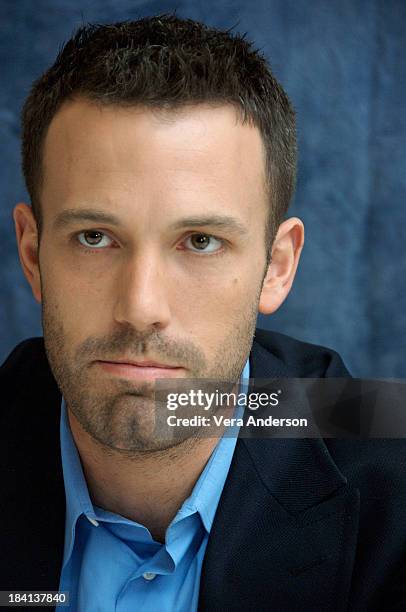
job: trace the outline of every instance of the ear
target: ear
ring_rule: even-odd
[[[20,203],[15,206],[13,213],[18,250],[21,265],[25,276],[31,287],[33,295],[37,302],[41,303],[41,289],[38,254],[38,236],[37,225],[31,207],[24,203]]]
[[[304,226],[301,220],[295,217],[286,220],[280,225],[272,247],[271,259],[264,279],[258,307],[258,311],[263,314],[271,314],[279,308],[286,298],[291,288],[296,272],[304,242]]]

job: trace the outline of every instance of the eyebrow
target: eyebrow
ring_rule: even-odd
[[[231,216],[223,215],[204,215],[200,216],[195,216],[182,218],[171,226],[174,229],[181,229],[185,227],[194,227],[209,226],[230,231],[243,235],[248,234],[248,228],[237,219]]]
[[[173,223],[170,227],[175,230],[182,229],[188,227],[197,227],[208,226],[242,235],[248,235],[248,228],[236,218],[228,215],[202,215],[200,216],[192,216],[183,218]],[[61,229],[72,224],[85,221],[106,223],[120,227],[125,227],[125,225],[119,218],[114,215],[101,210],[84,208],[82,209],[67,209],[58,214],[55,218],[53,225],[54,229]]]
[[[72,224],[84,221],[88,221],[106,223],[122,227],[123,225],[119,218],[109,213],[107,213],[101,210],[84,208],[82,209],[67,209],[58,214],[55,218],[53,225],[54,229],[61,229]]]

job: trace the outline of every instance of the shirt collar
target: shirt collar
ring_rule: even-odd
[[[60,429],[61,449],[62,462],[66,501],[66,529],[65,534],[64,557],[65,560],[70,557],[72,550],[75,536],[76,522],[80,515],[84,514],[95,521],[95,515],[93,505],[90,499],[87,485],[85,479],[78,451],[73,438],[70,427],[65,400],[62,396]]]

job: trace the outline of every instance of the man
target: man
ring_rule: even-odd
[[[238,383],[247,378],[348,377],[344,364],[335,352],[255,328],[257,313],[272,314],[283,302],[291,289],[304,241],[303,222],[285,215],[294,189],[296,157],[294,111],[263,58],[244,39],[172,16],[165,15],[132,22],[81,28],[65,46],[52,67],[34,84],[23,110],[23,168],[32,206],[20,202],[13,211],[22,269],[42,310],[44,338],[29,339],[15,348],[2,367],[2,559],[0,577],[2,591],[68,591],[72,610],[290,610],[404,610],[405,600],[400,574],[406,539],[404,442],[324,441],[320,438],[282,440],[200,436],[161,441],[153,435],[154,409],[151,392],[154,379],[213,379]]]

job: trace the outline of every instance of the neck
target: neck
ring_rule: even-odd
[[[190,495],[196,482],[199,477],[219,440],[219,437],[194,439],[192,445],[190,440],[175,447],[155,453],[135,453],[131,457],[123,456],[120,452],[104,447],[93,439],[81,426],[68,407],[68,415],[73,437],[77,446],[92,502],[100,507],[146,526],[156,541],[164,542],[167,528],[185,499]]]

